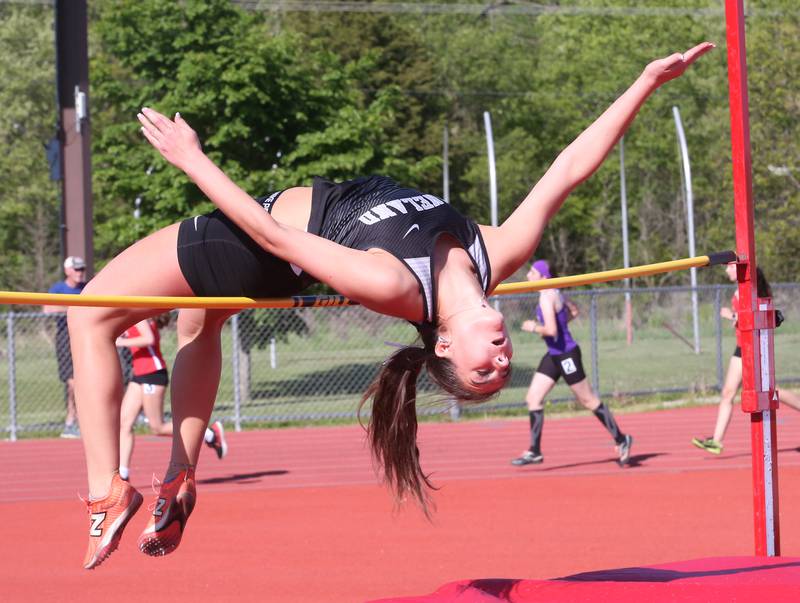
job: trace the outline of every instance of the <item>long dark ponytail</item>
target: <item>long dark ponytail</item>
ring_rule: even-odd
[[[757,266],[756,271],[756,281],[757,293],[758,297],[764,298],[768,297],[772,297],[771,287],[764,274],[760,267]]]
[[[371,413],[367,429],[369,444],[374,460],[383,470],[385,481],[393,492],[396,502],[403,502],[409,494],[418,502],[426,516],[430,516],[431,503],[429,491],[435,488],[421,467],[416,439],[418,426],[416,411],[417,381],[423,365],[432,380],[450,395],[461,401],[480,402],[491,398],[495,393],[482,393],[466,388],[457,376],[452,361],[435,355],[436,330],[426,326],[420,329],[420,336],[423,345],[405,347],[392,354],[383,364],[378,374],[364,393],[359,405],[359,415],[368,400],[372,399]]]

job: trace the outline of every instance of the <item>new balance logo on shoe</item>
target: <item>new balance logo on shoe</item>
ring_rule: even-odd
[[[168,501],[164,498],[158,498],[156,505],[153,512],[153,515],[159,517],[163,515],[163,511]]]
[[[102,536],[103,531],[102,529],[102,525],[106,517],[106,512],[100,512],[98,513],[94,513],[90,515],[91,524],[89,532],[90,536]]]

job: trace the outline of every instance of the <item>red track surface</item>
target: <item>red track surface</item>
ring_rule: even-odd
[[[712,457],[690,446],[690,437],[710,433],[717,407],[620,415],[620,425],[635,436],[632,467],[617,468],[609,438],[592,415],[546,422],[543,465],[518,469],[508,462],[527,445],[527,420],[423,424],[420,430],[423,465],[442,489],[435,495],[439,508],[431,525],[412,507],[394,513],[387,491],[377,484],[359,427],[288,429],[229,434],[230,455],[221,463],[205,450],[198,473],[200,498],[179,550],[166,558],[152,559],[136,551],[135,539],[147,518],[142,510],[131,522],[119,550],[95,572],[80,569],[88,520],[75,493],[86,491],[80,441],[47,440],[0,443],[0,537],[2,600],[7,601],[84,601],[113,595],[115,602],[217,596],[219,600],[336,603],[429,593],[448,582],[470,578],[548,578],[613,567],[654,565],[682,559],[753,554],[753,533],[748,420],[736,411],[722,457]],[[800,491],[800,413],[779,411],[782,554],[800,557],[800,515],[789,512]],[[147,496],[151,473],[161,474],[169,451],[167,440],[139,437],[134,458],[133,483]]]

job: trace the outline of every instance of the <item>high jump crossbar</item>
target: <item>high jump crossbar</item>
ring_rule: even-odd
[[[110,307],[128,307],[161,309],[184,308],[206,308],[229,309],[265,308],[329,307],[358,305],[358,303],[342,295],[294,296],[286,298],[255,299],[246,297],[185,297],[53,294],[45,293],[0,291],[0,305],[5,304]],[[505,295],[532,292],[546,289],[571,287],[626,279],[707,266],[724,264],[738,260],[735,252],[725,251],[702,256],[631,267],[564,277],[559,277],[530,282],[501,284],[493,291],[492,295]]]

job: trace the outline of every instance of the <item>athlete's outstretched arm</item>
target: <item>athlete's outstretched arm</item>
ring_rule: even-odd
[[[184,172],[224,214],[239,226],[261,247],[276,256],[295,264],[320,281],[375,311],[410,320],[421,320],[421,308],[417,285],[410,273],[398,262],[384,254],[377,254],[351,249],[298,229],[279,223],[205,155],[195,132],[178,113],[173,120],[152,109],[144,108],[138,116],[145,137],[165,159]]]
[[[630,124],[646,99],[661,85],[679,76],[696,60],[715,46],[706,41],[682,54],[676,53],[648,64],[636,81],[596,120],[573,141],[556,159],[544,175],[508,219],[499,228],[481,227],[492,263],[493,286],[500,283],[531,257],[537,246],[547,223],[573,189],[595,172]]]

